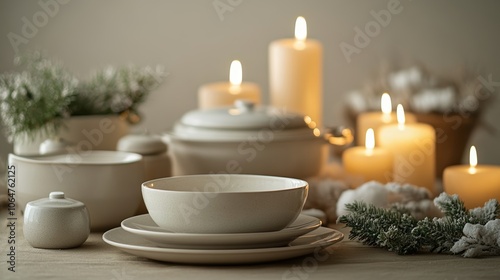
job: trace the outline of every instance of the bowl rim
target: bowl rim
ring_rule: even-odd
[[[247,194],[270,193],[278,192],[291,191],[301,189],[309,189],[309,183],[304,180],[295,178],[287,177],[265,175],[245,174],[197,174],[193,175],[174,176],[149,180],[141,184],[141,190],[147,189],[149,191],[156,192],[184,194],[212,194],[217,193],[218,195],[222,194],[226,195],[231,194]],[[292,180],[297,182],[296,186],[292,186],[280,189],[261,190],[253,191],[222,191],[218,192],[198,191],[190,191],[174,190],[158,189],[151,187],[150,184],[155,182],[169,180],[181,180],[186,178],[190,178],[209,177],[215,175],[227,175],[233,177],[242,178],[246,177],[248,178],[275,179],[282,180]]]
[[[91,150],[80,153],[65,153],[45,155],[27,156],[22,156],[11,153],[9,155],[9,162],[11,158],[21,162],[37,164],[45,164],[52,165],[57,164],[78,165],[91,166],[114,165],[122,165],[134,163],[141,162],[143,158],[140,154],[136,153],[120,151],[98,150]],[[83,158],[90,155],[103,155],[101,156],[121,154],[124,158],[119,160],[111,157],[110,159],[102,162],[90,161],[91,162],[79,161],[81,162],[73,161],[66,161],[67,157],[72,155]]]

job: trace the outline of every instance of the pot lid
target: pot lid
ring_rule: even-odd
[[[70,198],[66,198],[64,192],[58,191],[54,191],[50,193],[48,198],[44,198],[37,200],[29,202],[28,203],[31,207],[44,208],[42,209],[67,208],[81,208],[85,207],[84,203]]]
[[[146,133],[142,134],[132,134],[122,137],[118,142],[117,146],[117,150],[121,151],[137,153],[142,155],[146,155],[157,154],[167,151],[167,145],[162,141],[160,136],[153,135]]]
[[[304,116],[296,113],[286,111],[271,107],[263,106],[255,106],[255,103],[244,100],[236,100],[234,106],[230,107],[190,111],[183,116],[181,120],[181,124],[194,127],[218,129],[228,129],[226,130],[236,129],[240,130],[245,129],[254,129],[278,127],[282,129],[308,128],[304,120]]]
[[[267,141],[276,140],[292,140],[317,138],[307,124],[303,116],[299,114],[267,106],[255,106],[255,104],[249,101],[237,100],[233,107],[225,107],[191,111],[185,114],[180,121],[175,124],[172,133],[166,134],[174,138],[191,141],[210,141],[225,142],[242,141],[247,140],[252,137]]]

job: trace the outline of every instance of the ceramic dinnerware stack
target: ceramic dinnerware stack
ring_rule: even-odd
[[[161,261],[196,264],[227,264],[265,262],[295,257],[310,253],[339,241],[344,237],[341,233],[332,229],[321,227],[321,220],[300,213],[307,197],[309,187],[307,182],[296,179],[270,176],[252,175],[206,174],[208,175],[191,175],[166,178],[149,181],[142,184],[142,194],[148,213],[123,220],[120,227],[110,230],[103,234],[103,240],[109,244],[129,253],[139,256]]]

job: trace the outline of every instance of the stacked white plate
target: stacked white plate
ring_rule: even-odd
[[[156,225],[148,213],[126,219],[122,222],[120,227],[105,232],[102,237],[105,242],[128,253],[138,256],[160,261],[193,264],[236,264],[264,262],[281,260],[309,254],[343,240],[344,235],[338,231],[321,226],[321,221],[313,216],[301,215],[289,226],[279,231],[267,232],[223,234],[211,234],[181,233],[171,232]]]

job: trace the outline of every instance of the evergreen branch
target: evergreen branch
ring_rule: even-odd
[[[482,254],[500,254],[499,245],[489,241],[484,241],[484,235],[473,234],[465,230],[466,225],[482,226],[497,218],[500,212],[500,204],[494,199],[487,202],[484,206],[468,211],[457,195],[450,195],[443,193],[434,200],[435,205],[444,213],[444,217],[431,219],[427,218],[419,221],[410,215],[402,207],[380,208],[358,201],[346,205],[349,214],[339,217],[338,221],[352,228],[348,239],[356,239],[367,245],[381,247],[400,254],[409,254],[427,250],[439,253],[455,253],[468,250],[464,256],[476,256]],[[500,229],[500,221],[494,225]],[[464,237],[465,232],[469,235]]]
[[[412,228],[416,225],[417,221],[408,214],[399,212],[395,209],[389,209],[379,208],[372,205],[368,205],[363,202],[357,201],[351,204],[347,204],[346,208],[350,213],[340,217],[338,221],[347,225],[351,230],[349,237],[351,239],[357,239],[363,242],[363,244],[373,246],[385,247],[400,254],[410,253],[415,251],[417,245],[413,239],[407,243],[403,244],[403,240],[407,240]]]

